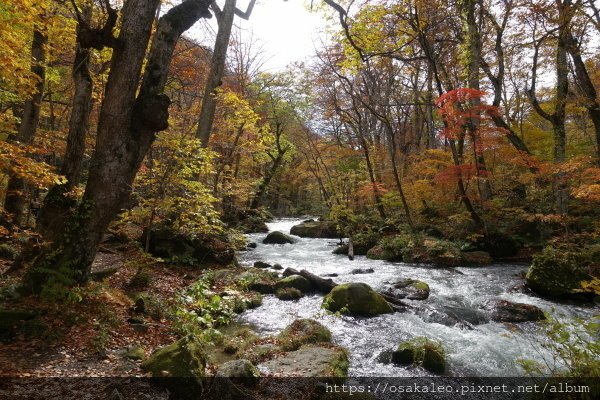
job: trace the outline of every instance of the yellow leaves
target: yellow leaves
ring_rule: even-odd
[[[17,176],[25,180],[32,185],[39,188],[47,188],[55,184],[64,182],[64,177],[55,173],[53,168],[44,162],[34,160],[30,157],[35,154],[39,155],[43,155],[44,151],[39,148],[31,146],[23,146],[3,141],[0,141],[0,170]]]

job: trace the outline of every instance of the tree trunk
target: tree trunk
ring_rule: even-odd
[[[374,173],[369,152],[368,147],[368,143],[361,137],[361,145],[365,157],[367,168],[372,186],[373,190],[373,194],[377,209],[381,219],[385,220],[387,217],[382,203],[381,202],[381,198]]]
[[[163,94],[174,49],[179,37],[200,18],[210,16],[208,9],[210,1],[187,0],[169,10],[159,21],[147,59],[145,74],[136,99],[136,93],[155,15],[160,0],[127,0],[123,10],[123,20],[117,45],[114,49],[111,64],[111,70],[106,87],[105,98],[100,111],[96,148],[93,155],[84,197],[73,226],[65,226],[66,240],[60,243],[44,257],[39,257],[26,277],[25,283],[29,290],[38,291],[53,273],[48,274],[48,268],[53,269],[55,274],[63,274],[61,267],[68,266],[68,278],[74,283],[84,283],[88,281],[91,267],[103,234],[129,197],[135,176],[157,133],[167,128],[169,98]]]
[[[30,145],[34,140],[39,122],[45,81],[45,68],[46,54],[45,47],[47,43],[47,36],[40,28],[36,27],[33,32],[33,37],[31,49],[32,63],[31,70],[38,80],[33,93],[31,97],[25,102],[21,121],[17,134],[14,140],[24,145]],[[15,224],[20,225],[22,221],[24,211],[27,204],[27,193],[28,189],[25,180],[18,176],[12,175],[8,183],[4,207],[5,211],[10,214]]]
[[[200,139],[203,147],[208,146],[214,118],[216,106],[215,90],[221,85],[225,67],[226,58],[235,12],[236,0],[226,0],[221,14],[218,18],[218,30],[213,51],[209,75],[206,84],[197,128],[196,137]]]
[[[50,233],[62,231],[66,218],[68,218],[76,204],[75,200],[64,195],[73,189],[79,182],[85,150],[85,141],[89,126],[89,118],[92,106],[93,81],[89,70],[90,60],[90,47],[84,47],[82,38],[83,32],[82,24],[90,24],[92,17],[92,6],[86,5],[81,12],[83,20],[78,23],[77,38],[72,75],[75,89],[73,99],[65,154],[60,173],[66,177],[66,182],[61,185],[54,185],[45,196],[44,203],[39,213],[36,227],[45,239],[54,240]]]

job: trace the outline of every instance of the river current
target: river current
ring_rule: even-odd
[[[296,318],[314,318],[331,330],[334,342],[346,348],[350,355],[350,376],[371,376],[408,377],[426,375],[424,370],[384,363],[380,356],[381,352],[392,350],[402,341],[417,336],[423,336],[440,341],[445,346],[448,363],[448,374],[455,376],[521,376],[524,372],[516,361],[521,358],[535,360],[553,365],[552,356],[539,344],[547,338],[538,323],[508,324],[484,321],[467,326],[453,323],[455,319],[473,322],[486,315],[482,308],[488,301],[500,299],[536,305],[561,320],[571,320],[578,317],[588,318],[597,313],[599,309],[586,305],[556,303],[512,289],[524,281],[518,276],[528,269],[526,265],[497,264],[484,267],[461,267],[446,269],[416,264],[386,262],[358,256],[351,262],[347,256],[332,254],[336,240],[293,237],[298,241],[294,244],[276,245],[261,244],[266,233],[248,234],[249,240],[257,242],[257,249],[239,253],[240,264],[248,267],[259,260],[297,269],[305,269],[317,275],[336,273],[337,277],[332,278],[336,283],[363,282],[378,290],[384,289],[388,283],[404,278],[414,278],[428,283],[431,290],[428,300],[405,300],[419,308],[419,312],[399,312],[368,318],[328,315],[321,307],[323,295],[309,295],[297,301],[282,301],[271,295],[264,296],[263,306],[242,313],[238,318],[238,322],[251,325],[256,331],[266,335],[277,334]],[[301,219],[280,219],[268,224],[270,232],[277,230],[288,234],[293,225],[300,223]],[[373,268],[374,274],[351,274],[357,268]]]

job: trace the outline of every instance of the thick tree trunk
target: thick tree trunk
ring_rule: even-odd
[[[69,130],[65,154],[60,173],[65,176],[66,180],[65,184],[53,186],[46,195],[43,205],[38,216],[36,228],[47,240],[54,240],[50,233],[62,231],[66,219],[71,213],[76,205],[75,200],[64,195],[76,186],[80,178],[85,150],[85,142],[89,127],[89,118],[92,106],[93,81],[89,71],[90,59],[90,47],[84,47],[82,36],[84,31],[81,24],[91,24],[92,10],[91,6],[86,6],[81,13],[83,19],[78,25],[76,49],[72,72],[73,82],[75,87],[69,124]]]
[[[14,141],[27,145],[32,143],[36,134],[39,121],[45,81],[45,64],[46,54],[45,47],[47,43],[47,36],[40,28],[34,28],[31,50],[32,60],[33,60],[31,70],[38,80],[32,95],[24,104],[23,112],[17,135],[15,136]],[[20,225],[23,218],[23,214],[27,204],[27,192],[28,190],[26,182],[20,177],[12,175],[9,180],[4,207],[5,211],[9,213],[16,225]]]
[[[91,264],[95,258],[102,236],[129,196],[135,176],[158,131],[167,129],[169,98],[163,94],[174,49],[179,37],[200,18],[210,16],[208,9],[210,1],[188,0],[170,9],[159,21],[152,45],[147,58],[145,74],[137,98],[136,93],[155,15],[160,0],[128,0],[123,8],[123,20],[117,45],[114,49],[110,72],[99,119],[96,149],[93,155],[85,193],[73,227],[65,227],[67,239],[59,244],[48,254],[39,258],[26,278],[25,283],[31,291],[39,291],[50,276],[46,269],[50,268],[61,274],[60,267],[68,266],[69,278],[75,283],[85,283],[89,278]]]
[[[211,132],[216,108],[216,104],[215,91],[222,83],[228,46],[230,39],[233,22],[235,14],[236,0],[226,0],[221,14],[218,18],[218,30],[212,56],[210,69],[204,92],[197,130],[196,137],[200,139],[203,147],[207,147],[209,142]]]

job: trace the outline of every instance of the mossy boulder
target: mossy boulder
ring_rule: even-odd
[[[297,300],[303,297],[303,293],[299,290],[295,288],[289,287],[287,288],[282,288],[278,289],[275,291],[275,295],[278,299],[286,301]]]
[[[482,251],[474,251],[470,252],[462,252],[462,256],[466,264],[475,265],[487,265],[493,263],[493,260],[489,253]]]
[[[290,275],[278,281],[275,285],[275,290],[290,288],[294,288],[298,290],[303,293],[308,293],[314,290],[311,284],[305,277],[298,275]]]
[[[346,378],[349,365],[347,352],[343,348],[332,345],[306,345],[295,351],[286,353],[278,357],[258,365],[259,369],[265,373],[263,375],[281,377],[299,377],[308,378],[312,377],[321,378]]]
[[[333,239],[341,237],[334,223],[326,221],[313,221],[309,220],[294,226],[290,229],[290,234],[295,235],[300,237],[311,238],[328,238]]]
[[[141,364],[141,368],[145,371],[150,373],[155,377],[178,377],[199,378],[204,376],[205,362],[205,356],[200,344],[191,338],[182,338],[174,343],[159,349]]]
[[[383,246],[378,245],[368,250],[367,255],[366,253],[367,258],[375,260],[394,261],[398,258],[392,251],[383,247]]]
[[[347,283],[335,286],[328,295],[324,296],[322,307],[332,312],[340,312],[355,315],[369,317],[387,313],[392,313],[393,309],[381,295],[373,290],[370,286],[364,283]]]
[[[293,244],[294,240],[289,236],[279,231],[273,231],[268,234],[263,241],[264,244]]]
[[[592,249],[577,249],[557,248],[548,245],[542,252],[535,255],[526,276],[527,286],[538,294],[554,298],[576,298],[593,297],[594,293],[586,291],[582,286],[582,282],[589,281],[598,276],[599,255],[600,251],[596,252]]]
[[[249,360],[241,359],[226,362],[220,366],[219,366],[215,375],[216,377],[225,378],[233,378],[254,379],[258,379],[260,376],[260,372]]]
[[[145,357],[145,353],[144,348],[140,345],[133,345],[126,349],[126,350],[123,354],[125,358],[132,360],[143,360]]]
[[[414,300],[424,300],[428,298],[430,293],[430,289],[429,285],[425,282],[417,280],[411,279],[403,279],[398,281],[385,291],[385,293],[395,298],[400,299],[404,298]]]
[[[292,351],[297,349],[306,344],[324,342],[328,343],[331,342],[331,332],[324,326],[315,320],[309,319],[297,319],[280,333],[278,337],[282,348],[286,351]]]
[[[446,369],[445,351],[441,343],[422,337],[417,337],[401,343],[396,350],[392,352],[391,359],[393,363],[403,365],[413,365],[422,367],[431,372],[438,374],[443,373]]]

